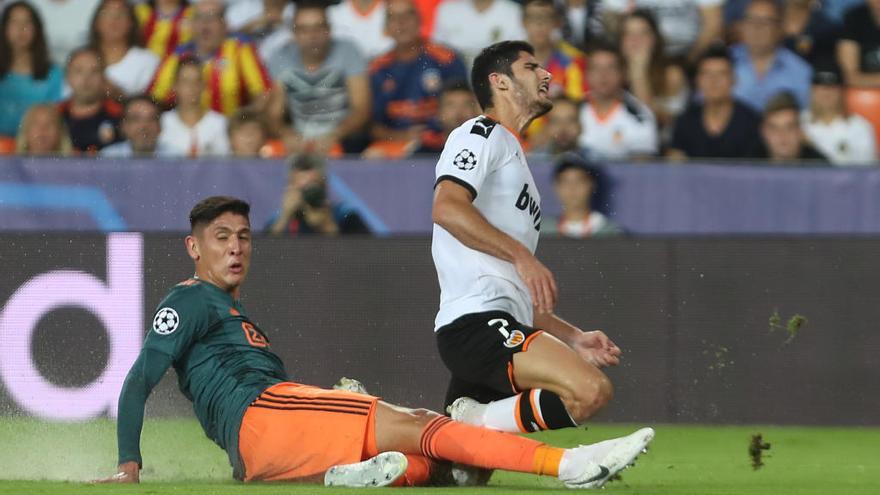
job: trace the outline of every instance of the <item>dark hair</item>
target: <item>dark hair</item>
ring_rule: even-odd
[[[471,84],[478,102],[483,110],[493,107],[493,102],[491,86],[489,79],[490,74],[497,73],[513,76],[512,65],[519,57],[520,52],[525,52],[534,55],[534,48],[526,41],[502,41],[484,48],[474,60],[471,76]]]
[[[67,72],[72,61],[81,55],[86,54],[90,54],[96,57],[100,65],[103,73],[104,65],[103,58],[101,54],[97,49],[87,45],[73,49],[68,56],[65,67],[65,71]]]
[[[124,108],[123,119],[127,118],[131,106],[136,103],[140,102],[144,102],[149,104],[155,108],[157,112],[157,116],[160,112],[160,108],[156,101],[148,95],[144,94],[138,94],[129,97],[125,100],[124,104]]]
[[[614,44],[610,42],[602,40],[598,40],[590,44],[587,54],[589,58],[598,53],[609,53],[615,57],[619,69],[623,70],[625,65],[625,61],[623,56],[618,47]]]
[[[444,84],[440,95],[444,95],[448,93],[459,92],[465,92],[472,93],[471,88],[467,81],[465,79],[457,78],[448,81]]]
[[[34,26],[34,37],[29,50],[31,59],[32,77],[36,80],[45,80],[52,65],[49,56],[42,20],[38,13],[32,5],[24,1],[16,1],[4,6],[0,20],[0,54],[0,78],[5,77],[10,72],[12,61],[12,50],[6,35],[7,28],[11,18],[11,14],[14,9],[19,7],[24,8],[29,12]]]
[[[714,60],[721,59],[726,61],[731,68],[733,67],[733,61],[728,49],[727,46],[722,43],[714,43],[701,53],[695,62],[694,67],[698,72],[703,63],[709,60]]]
[[[598,182],[600,176],[600,172],[586,160],[576,153],[565,153],[556,163],[553,174],[554,181],[558,181],[561,174],[572,169],[579,170],[583,172],[595,182]]]
[[[177,83],[180,74],[182,69],[186,67],[195,67],[198,71],[201,76],[202,63],[194,56],[189,54],[185,54],[178,59],[178,64],[174,76],[174,83]]]
[[[292,171],[304,171],[317,170],[323,172],[325,166],[324,159],[318,155],[305,153],[292,156],[288,161],[289,169]]]
[[[243,216],[249,220],[250,205],[246,202],[240,199],[228,196],[212,196],[199,201],[192,209],[189,215],[189,220],[193,231],[200,225],[209,223],[221,215],[227,212],[231,212]]]
[[[763,114],[763,118],[766,119],[771,115],[782,111],[786,111],[790,110],[796,113],[800,113],[800,107],[794,95],[787,91],[785,92],[781,92],[772,97],[765,106]]]
[[[130,23],[130,28],[127,36],[126,41],[128,47],[142,47],[143,45],[140,34],[140,27],[133,6],[126,0],[102,0],[95,10],[91,20],[88,45],[100,51],[100,44],[99,35],[96,28],[97,21],[100,15],[102,9],[112,2],[117,2],[122,4],[125,10]]]
[[[631,19],[637,19],[646,23],[651,31],[655,39],[654,45],[650,54],[650,59],[648,69],[648,79],[655,93],[665,93],[666,89],[666,71],[668,63],[665,57],[665,42],[657,22],[655,15],[650,10],[644,9],[635,9],[624,17],[621,23],[619,48],[622,54],[623,27],[626,22]]]
[[[236,130],[246,124],[251,123],[255,123],[259,125],[264,135],[269,135],[269,130],[266,121],[261,113],[252,109],[244,108],[238,110],[229,118],[227,131],[231,135]]]
[[[562,12],[559,6],[552,0],[526,0],[523,4],[522,10],[523,14],[523,17],[525,17],[525,9],[529,6],[533,4],[540,7],[547,7],[553,9],[554,15],[557,19],[562,17]]]
[[[323,12],[326,20],[327,14],[328,2],[319,0],[294,0],[295,7],[296,7],[295,11],[294,16],[295,17],[302,11],[309,9],[319,10]]]

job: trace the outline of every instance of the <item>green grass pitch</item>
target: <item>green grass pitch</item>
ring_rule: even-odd
[[[681,426],[657,425],[657,435],[649,454],[640,458],[636,467],[624,472],[622,480],[606,485],[605,494],[693,495],[795,495],[880,494],[880,428],[820,428],[752,426]],[[354,493],[353,489],[327,489],[317,486],[286,484],[240,484],[233,481],[223,452],[204,437],[195,419],[153,419],[146,422],[143,438],[145,465],[140,486],[93,486],[82,481],[113,473],[115,461],[115,427],[109,420],[71,424],[43,423],[30,419],[0,418],[0,494],[32,495],[231,494],[285,495]],[[495,473],[488,488],[467,489],[461,488],[406,489],[404,493],[488,493],[539,494],[566,492],[556,480],[521,474]],[[537,437],[555,445],[569,446],[601,440],[631,431],[633,425],[599,425],[542,434]],[[773,447],[764,456],[765,466],[753,471],[748,453],[750,434],[759,432]],[[380,489],[384,494],[393,489]]]

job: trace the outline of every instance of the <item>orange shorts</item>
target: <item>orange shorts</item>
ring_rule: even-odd
[[[330,390],[287,382],[274,385],[263,392],[245,412],[239,434],[239,450],[245,469],[244,481],[258,481],[302,480],[319,477],[333,465],[353,463],[376,455],[375,438],[375,411],[378,397],[337,390]]]

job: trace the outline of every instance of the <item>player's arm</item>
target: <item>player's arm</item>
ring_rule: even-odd
[[[585,332],[551,312],[535,314],[534,326],[552,335],[566,343],[588,362],[600,368],[619,364],[621,350],[600,330]]]
[[[117,473],[111,477],[96,481],[102,483],[138,483],[142,460],[140,449],[140,438],[143,424],[145,404],[150,394],[172,363],[172,358],[164,353],[145,348],[141,352],[125,379],[118,403],[117,436],[119,454]]]
[[[539,314],[549,312],[555,307],[557,296],[557,287],[552,273],[522,244],[492,225],[471,202],[476,198],[471,190],[453,180],[445,180],[442,176],[436,186],[432,209],[432,220],[469,248],[482,252],[514,264],[518,273],[529,289],[532,300]]]

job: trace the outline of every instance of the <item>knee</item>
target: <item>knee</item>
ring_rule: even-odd
[[[574,385],[567,397],[563,397],[563,401],[570,416],[575,423],[580,424],[586,421],[602,409],[612,400],[614,392],[613,387],[609,379],[605,375],[600,373],[596,376],[582,382]]]

